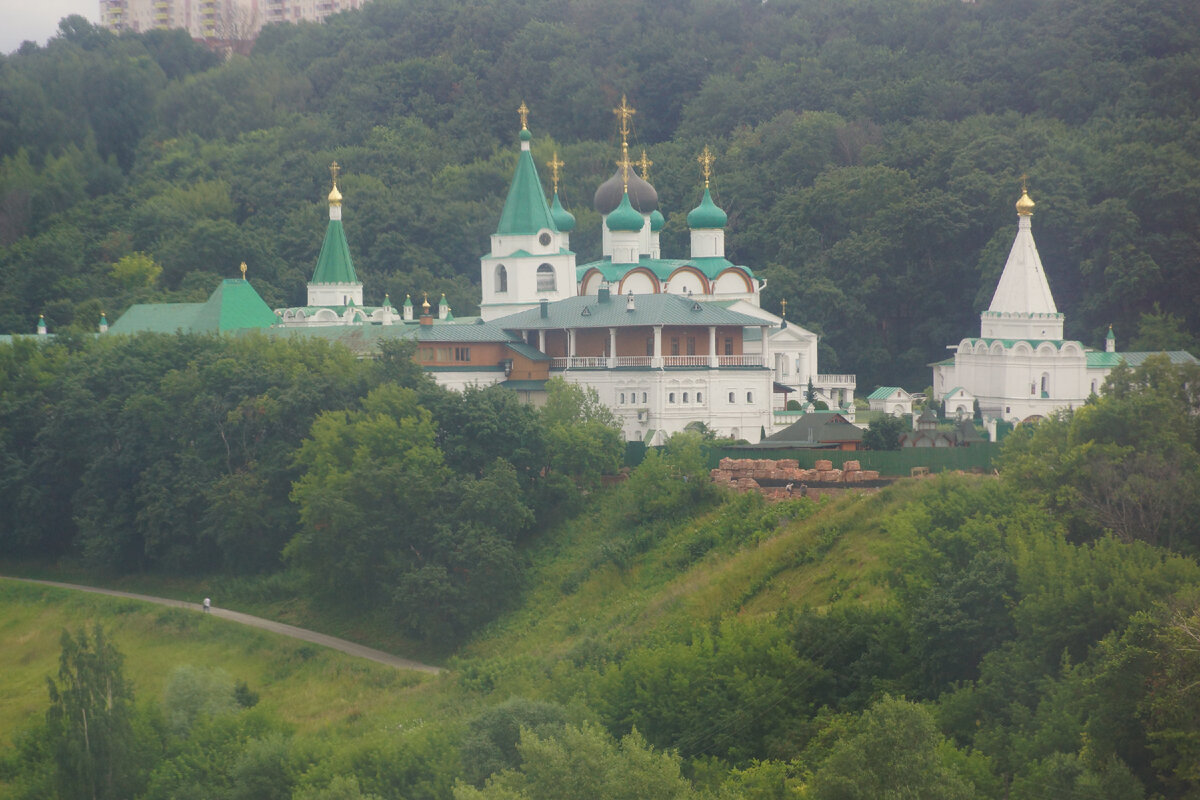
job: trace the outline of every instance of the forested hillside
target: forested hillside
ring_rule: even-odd
[[[301,302],[321,238],[329,161],[343,165],[347,236],[369,300],[444,290],[457,313],[471,313],[477,301],[478,257],[494,229],[515,156],[516,107],[530,105],[535,157],[543,164],[555,150],[566,163],[561,196],[579,220],[572,246],[585,258],[599,253],[598,221],[589,201],[617,157],[613,108],[625,92],[636,109],[634,147],[647,149],[667,222],[663,253],[686,250],[686,214],[700,198],[697,152],[707,143],[716,153],[714,195],[729,214],[729,253],[770,281],[763,302],[824,334],[823,370],[857,371],[861,385],[927,383],[926,363],[973,329],[1003,264],[1023,172],[1038,204],[1035,233],[1069,335],[1097,345],[1109,323],[1133,346],[1193,346],[1200,326],[1200,284],[1194,278],[1200,242],[1200,11],[1191,0],[1021,0],[686,2],[378,0],[322,24],[265,28],[250,55],[222,63],[175,31],[116,37],[74,17],[44,49],[28,44],[0,62],[0,332],[30,332],[42,312],[52,329],[93,329],[103,309],[112,320],[134,301],[200,298],[245,260],[256,289],[275,306]]]
[[[455,413],[419,388],[369,388],[360,409],[319,414],[300,450],[293,492],[306,544],[285,550],[322,604],[342,603],[400,625],[416,617],[444,638],[449,610],[467,625],[504,611],[459,647],[436,679],[407,678],[300,645],[266,641],[195,611],[151,611],[130,601],[73,597],[59,590],[0,582],[0,638],[8,658],[0,714],[28,708],[0,749],[0,796],[19,798],[385,800],[848,800],[1191,800],[1200,789],[1200,565],[1200,421],[1196,368],[1172,368],[1162,358],[1134,371],[1116,370],[1103,396],[1078,410],[1017,429],[1005,443],[1000,476],[940,476],[831,501],[799,498],[773,503],[707,482],[702,438],[680,433],[615,487],[596,490],[568,515],[518,537],[503,521],[539,522],[519,507],[547,508],[523,471],[497,459],[477,479],[459,472],[465,452],[421,438]],[[118,510],[134,493],[95,474],[78,499]],[[412,480],[412,450],[449,489],[419,484],[411,498],[384,494],[390,479]],[[217,531],[216,546],[237,553],[256,538],[252,510]],[[550,408],[544,438],[527,428],[516,441],[563,444],[553,419],[579,399]],[[325,500],[361,528],[305,516]],[[409,447],[372,447],[376,436],[396,437],[390,420],[407,429]],[[231,359],[208,362],[197,347],[197,368],[238,375]],[[294,575],[260,580],[260,592],[295,589]],[[120,413],[123,441],[152,453]],[[154,418],[149,400],[133,396],[128,410]],[[240,460],[256,437],[230,436]],[[141,514],[100,533],[140,528]],[[68,627],[57,648],[45,625]],[[231,508],[244,496],[222,481]],[[531,455],[507,442],[514,464]],[[341,546],[320,548],[325,534],[337,535]],[[111,472],[123,475],[123,455],[115,453]],[[413,396],[437,410],[434,421]]]

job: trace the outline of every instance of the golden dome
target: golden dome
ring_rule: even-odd
[[[331,206],[340,206],[342,201],[342,196],[335,183],[332,189],[328,196],[328,201]]]
[[[1015,206],[1019,216],[1031,216],[1034,209],[1035,203],[1029,196],[1027,191],[1023,189],[1022,195],[1016,203]]]

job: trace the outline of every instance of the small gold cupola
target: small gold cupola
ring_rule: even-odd
[[[330,171],[332,178],[332,188],[328,196],[330,206],[340,207],[343,199],[337,185],[337,178],[340,171],[340,167],[335,160],[330,167]]]
[[[1019,216],[1031,216],[1034,210],[1035,204],[1028,194],[1026,183],[1026,176],[1022,176],[1022,194],[1015,206]]]

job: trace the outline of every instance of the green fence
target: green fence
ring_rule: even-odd
[[[783,459],[796,459],[802,469],[813,469],[816,460],[830,460],[835,468],[841,468],[845,461],[859,461],[863,470],[876,470],[883,476],[897,477],[910,475],[913,467],[926,467],[932,472],[951,470],[991,472],[993,468],[993,460],[1000,450],[999,443],[983,442],[964,447],[934,448],[907,448],[895,451],[845,451],[802,449],[770,449],[758,450],[734,448],[714,448],[710,453],[710,468],[716,468],[721,458],[778,460]]]

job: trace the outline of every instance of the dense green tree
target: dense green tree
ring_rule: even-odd
[[[109,640],[99,625],[89,633],[85,629],[74,635],[64,630],[61,639],[62,648],[57,679],[49,678],[50,709],[47,713],[48,734],[53,753],[57,797],[89,799],[131,797],[137,790],[140,779],[133,726],[133,691],[124,676],[121,654]]]

